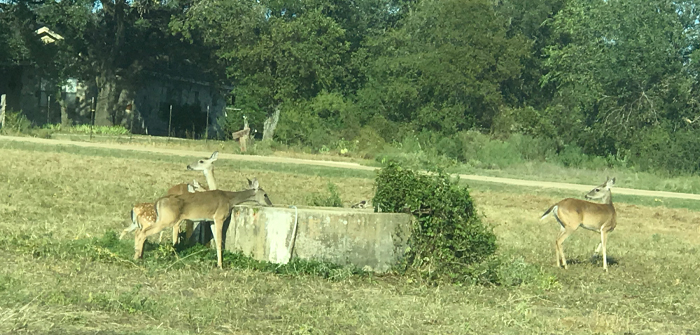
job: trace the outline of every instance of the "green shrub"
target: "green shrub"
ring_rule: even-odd
[[[492,168],[494,169],[503,168],[523,162],[519,148],[510,142],[495,139],[491,139],[488,135],[482,134],[476,131],[468,131],[464,132],[460,132],[457,137],[463,152],[464,161],[473,166],[483,168]]]
[[[0,129],[4,134],[19,133],[26,133],[32,127],[32,123],[27,118],[21,111],[13,112],[15,111],[6,111],[5,116],[5,124],[4,128]]]
[[[385,141],[375,129],[367,126],[364,126],[359,132],[355,138],[357,145],[358,150],[367,154],[376,154],[380,152],[386,145]]]
[[[331,207],[343,207],[342,201],[339,194],[337,185],[333,183],[329,182],[327,186],[328,188],[328,194],[314,193],[310,195],[308,200],[308,204],[312,206]]]
[[[405,258],[400,267],[404,270],[415,270],[428,280],[445,279],[457,282],[470,282],[473,277],[473,265],[483,261],[496,252],[496,238],[491,229],[482,224],[467,189],[458,185],[442,172],[432,175],[424,175],[402,167],[394,162],[389,162],[378,174],[375,182],[376,192],[373,202],[375,209],[380,209],[385,212],[403,212],[412,213],[416,218],[416,222]]]
[[[431,146],[424,147],[420,140],[415,136],[408,136],[401,142],[395,142],[391,145],[385,146],[383,150],[375,156],[375,160],[382,164],[391,161],[395,162],[405,167],[413,169],[423,169],[431,171],[436,171],[440,169],[445,169],[454,166],[456,162],[454,159],[441,154]]]

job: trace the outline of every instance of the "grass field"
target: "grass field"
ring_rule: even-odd
[[[204,177],[184,168],[197,157],[188,158],[121,151],[0,142],[0,315],[0,333],[37,334],[457,334],[700,334],[697,316],[700,311],[700,261],[698,253],[700,238],[700,214],[692,202],[614,196],[620,220],[607,245],[611,271],[603,273],[600,261],[588,261],[600,236],[584,230],[577,231],[563,244],[570,263],[568,271],[555,268],[554,240],[559,229],[552,218],[539,222],[542,211],[562,197],[581,194],[470,182],[471,193],[485,221],[493,226],[498,238],[500,256],[511,261],[504,271],[537,270],[536,278],[516,286],[483,286],[428,285],[398,276],[353,275],[343,270],[311,269],[304,263],[282,269],[234,259],[232,254],[224,271],[215,268],[215,252],[198,248],[174,253],[168,242],[149,244],[142,262],[132,262],[133,236],[117,242],[112,234],[126,227],[131,204],[159,197],[170,185]],[[326,189],[328,181],[337,185],[345,205],[372,197],[373,172],[221,160],[216,163],[216,177],[220,189],[237,189],[245,186],[245,177],[257,177],[276,205],[290,204],[305,205],[310,195]]]

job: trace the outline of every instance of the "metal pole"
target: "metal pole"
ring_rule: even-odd
[[[133,124],[135,116],[135,114],[132,109],[131,115],[130,130],[129,138],[129,142],[131,142],[133,133]]]
[[[207,115],[206,120],[205,137],[205,143],[207,142],[208,138],[208,129],[209,119],[210,111],[210,107],[211,106],[207,105]]]
[[[168,134],[168,141],[170,141],[171,131],[172,112],[172,105],[170,105],[169,121]]]
[[[47,99],[47,124],[49,124],[51,123],[50,118],[50,108],[51,96],[49,95]]]
[[[90,140],[92,140],[94,124],[95,122],[95,107],[96,109],[95,102],[95,97],[92,97],[91,109],[91,113],[90,117],[91,117],[90,136]]]

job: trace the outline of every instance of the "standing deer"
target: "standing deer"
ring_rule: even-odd
[[[142,227],[151,225],[155,222],[156,214],[153,203],[141,203],[134,205],[131,212],[132,224],[121,232],[120,239],[122,239],[124,235]],[[187,165],[187,170],[202,171],[206,179],[209,190],[214,190],[218,188],[214,177],[213,168],[213,164],[217,159],[218,155],[218,151],[214,151],[208,159],[201,159],[191,164]],[[167,195],[173,195],[184,194],[188,192],[188,184],[177,184],[168,189]],[[193,231],[193,223],[189,220],[186,224],[186,237],[188,240]],[[173,245],[176,244],[179,231],[173,231]],[[159,241],[162,240],[162,232]]]
[[[155,223],[136,232],[135,241],[135,251],[134,260],[143,257],[143,248],[146,238],[151,235],[155,234],[168,227],[176,229],[182,220],[213,221],[212,231],[216,246],[218,267],[222,269],[222,256],[223,228],[224,222],[230,217],[233,206],[250,201],[256,202],[261,205],[273,206],[270,199],[263,189],[259,187],[258,179],[253,179],[249,184],[249,190],[234,192],[218,190],[177,195],[171,195],[160,198],[155,203],[157,217]]]
[[[607,234],[615,229],[616,225],[616,212],[612,201],[611,188],[615,182],[615,178],[608,178],[606,182],[596,187],[585,196],[586,199],[599,201],[602,203],[595,203],[578,199],[568,198],[562,200],[552,206],[542,215],[541,220],[545,218],[550,214],[554,214],[554,216],[560,225],[561,229],[556,241],[555,245],[557,260],[557,266],[563,266],[567,270],[567,265],[563,250],[562,244],[567,238],[571,234],[580,227],[601,233],[601,241],[595,251],[594,255],[598,255],[602,248],[603,256],[603,267],[606,272],[608,270],[607,263],[606,247],[607,241]]]

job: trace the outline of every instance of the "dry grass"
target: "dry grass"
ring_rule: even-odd
[[[6,146],[0,150],[0,237],[0,333],[111,334],[315,334],[338,333],[365,334],[532,334],[694,334],[700,332],[697,317],[700,306],[698,244],[700,240],[700,212],[683,209],[672,209],[619,202],[619,225],[609,238],[610,273],[604,274],[599,260],[592,264],[588,258],[597,244],[598,235],[581,229],[563,244],[568,258],[572,261],[568,271],[556,269],[553,243],[558,229],[553,219],[538,221],[543,211],[562,196],[561,192],[493,189],[475,184],[472,194],[486,221],[494,225],[502,255],[538,266],[548,280],[514,287],[452,286],[431,287],[396,276],[372,277],[350,276],[333,281],[310,275],[281,275],[245,269],[217,270],[210,264],[169,267],[156,258],[160,250],[146,251],[147,262],[132,263],[129,258],[93,259],[67,248],[72,241],[124,229],[132,203],[157,198],[172,184],[204,177],[183,167],[193,159],[135,154],[120,158],[121,152],[83,150],[50,152],[57,148]],[[235,189],[245,186],[245,177],[257,177],[276,204],[303,204],[309,194],[325,189],[329,180],[336,184],[346,205],[372,196],[372,173],[348,174],[330,169],[278,165],[270,167],[219,160],[215,172],[221,189]],[[48,240],[64,250],[53,255],[22,246],[19,240],[33,243]]]

